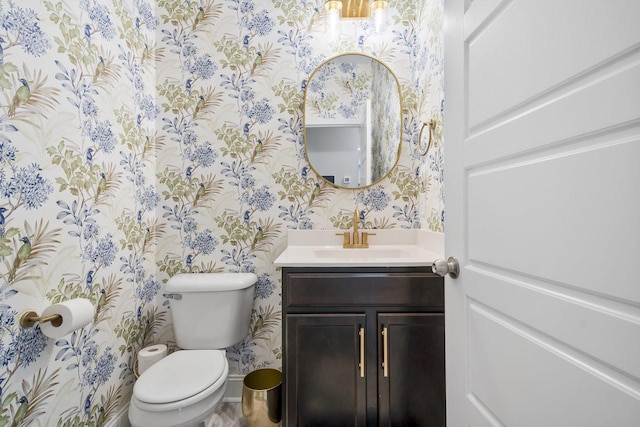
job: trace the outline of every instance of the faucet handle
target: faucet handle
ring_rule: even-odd
[[[368,248],[368,236],[375,236],[376,234],[363,231],[362,234],[362,244],[367,246]]]
[[[337,236],[343,236],[343,246],[350,245],[350,235],[348,231],[344,231],[346,232],[336,233]]]

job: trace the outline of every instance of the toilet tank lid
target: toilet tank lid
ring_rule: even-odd
[[[257,276],[253,273],[181,273],[173,276],[167,281],[166,288],[168,292],[197,292],[237,290],[247,288],[255,284],[257,280]]]

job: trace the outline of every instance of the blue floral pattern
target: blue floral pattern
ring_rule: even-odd
[[[350,228],[354,207],[364,228],[443,228],[442,89],[442,2],[393,1],[388,30],[376,34],[367,22],[348,22],[339,37],[328,40],[323,31],[321,0],[0,0],[0,297],[0,425],[25,425],[100,426],[124,414],[134,383],[135,354],[144,346],[162,341],[175,348],[171,325],[171,308],[162,288],[169,277],[179,272],[256,272],[258,279],[247,338],[227,351],[232,373],[246,373],[260,366],[281,366],[281,288],[279,272],[271,265],[289,229]],[[392,67],[401,82],[403,102],[403,146],[398,167],[381,183],[363,190],[337,190],[316,176],[305,161],[302,127],[302,99],[310,74],[324,59],[349,50],[376,56]],[[31,308],[40,313],[46,306],[73,298],[89,298],[96,310],[90,324],[58,339],[45,338],[39,326],[23,330],[18,323],[20,313]],[[418,132],[422,122],[436,118],[436,147],[425,157],[418,156]],[[334,114],[355,115],[364,96],[355,91],[353,99],[336,98]],[[353,77],[354,71],[341,66],[334,73]]]

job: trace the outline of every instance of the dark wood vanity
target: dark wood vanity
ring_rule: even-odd
[[[443,278],[432,273],[430,267],[283,267],[283,382],[284,386],[283,427],[339,426],[445,426],[444,287]]]

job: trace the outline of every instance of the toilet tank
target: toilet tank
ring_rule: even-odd
[[[248,334],[254,295],[254,286],[258,278],[252,273],[182,273],[172,277],[167,281],[166,288],[167,296],[170,300],[170,310],[172,315],[173,327],[177,345],[183,349],[224,349],[241,341]]]

